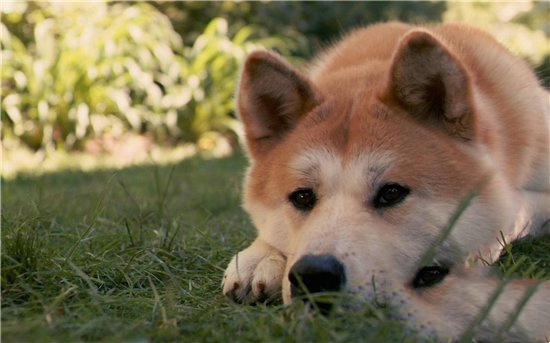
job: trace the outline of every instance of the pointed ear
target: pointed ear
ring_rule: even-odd
[[[470,95],[470,79],[468,73],[458,59],[441,42],[428,32],[423,30],[416,30],[407,34],[402,40],[394,55],[388,81],[385,97],[397,103],[416,119],[425,124],[441,128],[451,135],[466,140],[474,139],[475,130],[474,125],[474,110]]]
[[[320,97],[313,84],[277,55],[263,51],[259,51],[251,54],[247,59],[244,66],[237,95],[239,115],[244,125],[248,149],[253,157],[259,156],[272,148],[287,133],[296,125],[298,121],[320,102]]]

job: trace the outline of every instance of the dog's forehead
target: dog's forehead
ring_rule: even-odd
[[[422,133],[418,131],[418,127],[403,113],[387,106],[369,91],[362,92],[352,96],[332,97],[323,103],[307,116],[300,126],[295,131],[295,137],[306,137],[307,141],[297,145],[324,147],[325,146],[335,151],[345,160],[354,160],[365,152],[370,153],[376,150],[391,150],[403,145],[408,145],[412,141],[422,141]]]
[[[383,108],[370,97],[362,100],[351,98],[328,102],[322,106],[312,115],[312,119],[301,128],[308,133],[302,136],[310,138],[310,141],[303,145],[298,145],[304,147],[294,151],[294,157],[291,163],[291,168],[299,176],[314,177],[318,180],[330,180],[346,178],[355,180],[363,179],[367,176],[371,178],[380,175],[391,166],[397,157],[392,148],[393,143],[387,132],[388,119]]]
[[[340,186],[342,182],[346,182],[355,186],[366,183],[371,185],[377,182],[394,161],[394,157],[390,151],[366,151],[353,156],[343,156],[335,149],[325,146],[323,147],[309,148],[296,154],[290,165],[293,174],[299,179],[306,179],[309,183],[316,184],[321,183],[329,187],[334,186]]]
[[[472,160],[467,151],[460,148],[454,140],[433,129],[423,127],[397,110],[388,107],[373,97],[368,97],[362,101],[351,101],[347,99],[329,102],[319,108],[325,114],[312,120],[304,120],[288,137],[277,155],[280,159],[274,162],[285,164],[288,168],[277,175],[274,183],[279,184],[289,176],[293,186],[318,185],[340,188],[345,186],[347,190],[369,190],[378,188],[382,182],[397,182],[413,188],[421,188],[425,191],[433,191],[439,194],[462,194],[482,172]]]

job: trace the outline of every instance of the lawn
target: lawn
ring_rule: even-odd
[[[69,341],[142,342],[154,341],[211,342],[243,341],[412,342],[418,341],[404,326],[388,317],[383,310],[366,305],[363,310],[351,312],[338,307],[328,316],[318,315],[299,302],[289,306],[278,304],[250,306],[236,305],[222,296],[220,285],[222,273],[232,255],[249,244],[254,239],[254,230],[239,204],[241,181],[246,162],[241,153],[220,159],[191,158],[175,165],[132,167],[121,170],[81,171],[65,171],[36,176],[24,175],[2,182],[2,268],[1,272],[2,302],[2,341],[7,342],[65,342]],[[522,265],[518,273],[543,277],[550,275],[550,237],[513,245],[502,261],[507,265]]]

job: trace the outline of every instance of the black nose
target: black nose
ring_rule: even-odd
[[[291,268],[288,276],[291,284],[291,296],[294,297],[304,295],[306,291],[310,293],[329,292],[340,291],[344,286],[346,281],[344,267],[333,255],[305,255],[296,262]]]

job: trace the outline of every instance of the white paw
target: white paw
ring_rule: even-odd
[[[262,242],[256,241],[248,248],[242,251],[233,257],[226,270],[222,282],[223,294],[240,303],[250,304],[260,302],[271,301],[279,297],[281,293],[282,280],[284,273],[286,263],[286,259],[281,253]]]

